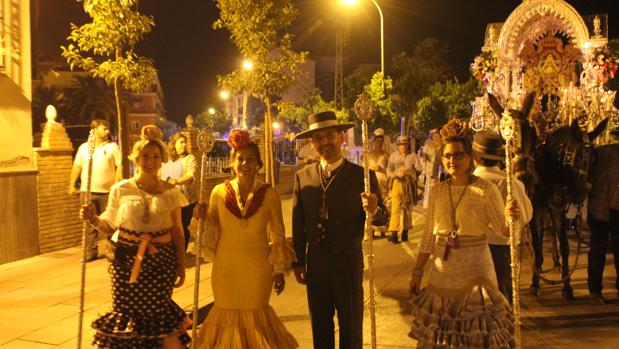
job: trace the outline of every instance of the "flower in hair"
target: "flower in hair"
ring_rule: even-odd
[[[252,141],[249,132],[244,130],[235,129],[231,131],[228,139],[228,143],[233,150],[238,150],[247,147]]]
[[[441,128],[440,133],[442,139],[444,140],[452,138],[463,138],[467,137],[468,131],[468,124],[462,120],[455,118],[450,120]]]
[[[153,141],[160,141],[163,137],[163,133],[157,126],[153,125],[146,125],[142,127],[141,132],[141,138],[142,140]]]

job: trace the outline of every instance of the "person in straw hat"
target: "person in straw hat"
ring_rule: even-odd
[[[591,231],[591,243],[588,258],[588,285],[591,303],[599,305],[606,304],[602,294],[603,273],[606,262],[606,253],[608,249],[609,240],[614,257],[614,264],[617,277],[615,281],[615,287],[619,292],[619,179],[617,175],[619,171],[619,126],[615,126],[609,133],[613,138],[613,144],[604,145],[595,149],[590,177],[592,188],[589,194],[588,214],[587,218]]]
[[[373,213],[373,225],[386,225],[387,218],[374,171],[370,171],[371,195],[364,194],[364,169],[342,158],[341,150],[345,137],[344,131],[353,127],[353,123],[338,123],[334,112],[328,111],[309,115],[309,129],[296,135],[296,139],[311,139],[312,146],[320,153],[320,162],[306,166],[296,173],[293,197],[292,223],[293,242],[298,261],[293,263],[295,275],[299,283],[307,285],[307,293],[312,327],[314,348],[335,348],[333,317],[337,312],[340,348],[363,348],[363,300],[363,261],[362,244],[366,212]]]
[[[504,203],[506,203],[507,197],[507,174],[498,167],[505,158],[505,151],[502,138],[498,134],[487,131],[480,131],[475,134],[473,144],[473,157],[475,168],[474,175],[493,183],[497,186],[500,192]],[[511,265],[510,246],[509,237],[497,234],[487,236],[489,246],[496,274],[499,289],[504,296],[512,303],[512,288]],[[513,195],[520,209],[520,216],[516,223],[516,231],[518,232],[529,223],[532,217],[532,206],[525,190],[524,184],[514,176],[512,179],[513,183]],[[518,236],[517,241],[520,240]]]
[[[388,230],[391,232],[390,241],[394,243],[399,243],[398,232],[401,232],[402,241],[408,241],[408,231],[412,229],[412,209],[417,201],[417,170],[422,167],[416,154],[410,152],[410,136],[398,136],[397,143],[398,150],[390,155],[387,169],[387,173],[390,183],[391,212]]]

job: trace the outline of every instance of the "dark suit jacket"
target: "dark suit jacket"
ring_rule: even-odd
[[[296,172],[293,200],[292,222],[293,228],[293,242],[298,261],[294,266],[305,266],[308,249],[320,250],[322,254],[344,256],[348,254],[358,256],[361,252],[361,243],[364,233],[365,213],[363,209],[360,195],[364,190],[364,179],[363,168],[359,166],[344,160],[342,167],[327,190],[328,221],[326,223],[326,232],[322,232],[317,225],[322,222],[318,214],[322,203],[322,193],[319,164],[311,164]],[[371,192],[379,196],[379,209],[375,215],[372,223],[377,226],[386,225],[388,218],[379,190],[375,173],[370,171],[370,182]]]

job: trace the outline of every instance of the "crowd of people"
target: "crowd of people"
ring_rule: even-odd
[[[109,237],[112,309],[93,321],[94,343],[98,348],[187,348],[192,340],[187,332],[192,322],[172,298],[173,288],[184,284],[190,219],[202,220],[206,228],[201,241],[211,253],[214,304],[200,328],[194,348],[295,348],[299,345],[269,304],[271,293],[281,294],[285,288],[285,276],[293,271],[296,281],[306,287],[314,348],[335,348],[335,316],[337,320],[340,348],[363,348],[363,246],[366,212],[371,214],[374,230],[389,234],[390,242],[407,241],[412,228],[412,209],[416,204],[426,208],[426,221],[409,285],[413,319],[409,335],[417,341],[417,348],[512,348],[514,343],[508,221],[513,222],[518,232],[532,217],[532,207],[520,180],[513,180],[513,195],[507,197],[507,174],[502,168],[505,151],[501,136],[483,131],[471,137],[465,124],[456,120],[430,132],[422,147],[411,135],[394,136],[397,149],[391,152],[383,129],[373,131],[372,148],[368,154],[371,194],[364,194],[364,169],[346,159],[341,150],[346,139],[345,132],[355,124],[339,122],[332,111],[309,115],[309,128],[295,136],[310,145],[300,156],[305,163],[295,174],[292,204],[292,240],[286,239],[280,196],[274,188],[258,179],[263,164],[258,146],[247,131],[234,130],[230,135],[232,178],[212,188],[209,202],[197,204],[199,179],[196,160],[183,134],[174,135],[167,146],[162,140],[162,132],[154,125],[145,126],[130,156],[137,169],[131,178],[121,180],[119,148],[110,140],[107,122],[95,119],[92,124],[96,140],[92,163],[92,200],[82,206],[81,216],[93,226],[89,233],[85,263],[98,258],[97,231]],[[601,286],[605,250],[611,237],[617,271],[617,220],[619,209],[619,186],[617,178],[599,176],[591,195],[589,221],[592,231],[588,284],[594,301],[602,305]],[[87,146],[79,148],[70,180],[69,193],[77,193],[75,186],[81,173],[81,195],[87,191]],[[593,173],[618,164],[619,144],[602,147],[593,163]],[[610,133],[619,138],[618,128]]]

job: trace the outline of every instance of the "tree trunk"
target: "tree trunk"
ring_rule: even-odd
[[[129,145],[127,132],[124,126],[125,122],[124,113],[124,109],[122,105],[121,92],[122,94],[120,82],[117,77],[114,81],[114,88],[116,104],[117,114],[117,121],[118,143],[121,152],[122,160],[122,168],[123,178],[129,178],[130,174],[129,172],[130,166],[128,157],[129,153]]]
[[[265,103],[267,107],[265,115],[265,181],[275,187],[275,177],[274,172],[275,166],[273,156],[273,138],[272,121],[270,100],[269,96],[265,98]]]
[[[238,127],[245,130],[248,129],[247,116],[247,111],[249,94],[247,90],[243,90],[243,95],[242,118],[241,125]]]

